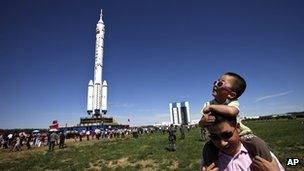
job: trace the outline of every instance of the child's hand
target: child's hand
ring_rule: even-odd
[[[199,122],[199,125],[202,127],[210,125],[215,121],[215,117],[213,115],[209,114],[205,114],[201,119]]]
[[[210,112],[210,105],[206,106],[203,110],[203,113],[206,114],[210,114],[211,110]]]
[[[215,116],[214,116],[210,114],[206,114],[204,117],[206,122],[209,123],[215,122]]]

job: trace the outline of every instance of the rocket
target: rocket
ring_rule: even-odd
[[[102,77],[103,59],[104,41],[105,27],[104,23],[102,19],[102,11],[101,9],[100,18],[96,26],[96,37],[95,52],[95,56],[94,77],[94,81],[90,80],[88,85],[87,98],[87,113],[90,115],[95,116],[99,116],[102,114],[106,114],[107,110],[107,82],[104,80],[102,83]]]

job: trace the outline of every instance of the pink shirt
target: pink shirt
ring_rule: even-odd
[[[219,155],[219,170],[222,171],[246,171],[250,170],[250,166],[252,162],[248,152],[243,145],[242,143],[241,146],[241,147],[238,153],[234,156],[230,156],[221,152],[220,150]],[[271,154],[272,156],[277,162],[281,171],[284,171],[284,169],[278,160],[272,152]]]
[[[232,156],[225,154],[220,151],[219,154],[219,170],[224,171],[246,171],[251,169],[249,168],[252,162],[248,152],[243,145],[242,143],[241,146],[241,147],[238,153],[234,156]]]

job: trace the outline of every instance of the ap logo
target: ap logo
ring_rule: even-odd
[[[297,166],[299,164],[300,160],[297,158],[287,158],[286,165],[287,166]]]

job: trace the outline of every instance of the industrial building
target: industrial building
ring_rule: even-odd
[[[189,102],[187,101],[183,102],[178,102],[170,103],[169,106],[170,113],[171,123],[175,125],[186,125],[190,124],[191,120],[190,121],[190,117]]]

